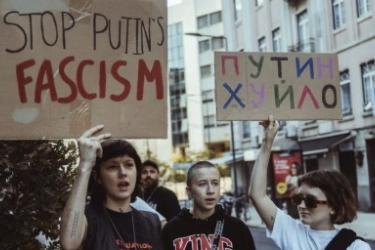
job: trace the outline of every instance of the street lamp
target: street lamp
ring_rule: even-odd
[[[231,137],[231,146],[233,167],[234,181],[234,194],[236,198],[238,196],[237,187],[237,180],[236,161],[235,142],[234,131],[234,127],[233,120],[230,121]],[[218,39],[223,39],[225,42],[225,51],[228,51],[228,40],[226,36],[222,35],[217,35],[219,36],[205,34],[194,32],[188,32],[184,35],[199,37],[206,37]]]

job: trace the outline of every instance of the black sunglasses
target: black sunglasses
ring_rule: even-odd
[[[310,194],[298,194],[294,196],[293,195],[292,200],[295,205],[299,205],[303,200],[304,202],[306,207],[310,209],[315,208],[316,208],[318,204],[328,204],[328,201],[319,200],[314,196]]]

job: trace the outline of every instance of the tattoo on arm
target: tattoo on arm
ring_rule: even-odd
[[[79,219],[79,214],[80,216],[79,212],[74,212],[73,222],[71,234],[71,236],[70,234],[71,238],[75,238],[77,236],[76,233],[77,235],[77,230]]]

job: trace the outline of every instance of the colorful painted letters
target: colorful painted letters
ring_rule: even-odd
[[[249,53],[215,52],[215,72],[217,116],[219,120],[259,120],[267,118],[269,114],[273,114],[277,119],[295,119],[299,120],[322,119],[341,119],[340,92],[338,74],[337,58],[335,54],[276,53]]]

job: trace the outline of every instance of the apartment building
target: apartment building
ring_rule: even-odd
[[[169,30],[170,34],[174,32],[174,27],[179,27],[180,40],[182,44],[181,48],[182,64],[184,75],[183,80],[178,83],[174,81],[175,77],[170,73],[170,89],[172,132],[172,140],[174,151],[183,155],[187,153],[201,151],[207,149],[214,155],[219,155],[229,150],[230,140],[229,126],[228,122],[216,122],[216,113],[214,91],[214,50],[224,50],[226,40],[219,36],[224,35],[224,28],[222,20],[222,6],[220,0],[206,1],[191,1],[183,0],[169,8]],[[169,44],[170,59],[178,55],[172,51],[174,41],[172,40]],[[184,104],[182,115],[179,116],[178,107]],[[184,91],[177,92],[173,90],[180,88],[183,83],[184,87]],[[174,69],[174,65],[170,63],[169,67],[171,73]],[[180,126],[179,118],[183,119]]]
[[[149,150],[163,160],[171,162],[171,156],[182,157],[195,152],[209,150],[212,157],[219,157],[230,148],[230,131],[228,122],[216,122],[216,114],[214,88],[214,50],[225,50],[225,39],[221,37],[224,33],[224,28],[222,18],[222,5],[221,0],[200,1],[196,0],[181,0],[179,1],[170,1],[171,5],[168,8],[168,44],[169,82],[169,138],[165,140],[144,140],[138,143],[141,151]],[[189,36],[185,33],[195,33]]]
[[[343,119],[339,121],[321,121],[313,120],[300,122],[294,121],[281,122],[281,129],[273,147],[273,157],[288,157],[298,155],[301,159],[302,173],[318,169],[335,169],[340,171],[348,177],[357,195],[359,207],[363,211],[375,209],[375,65],[375,0],[235,0],[231,1],[223,0],[223,17],[225,30],[230,50],[290,52],[333,52],[338,54],[342,97],[342,111]],[[236,150],[244,152],[244,156],[237,164],[239,176],[247,176],[239,180],[240,189],[246,190],[248,185],[247,178],[250,169],[255,159],[260,139],[262,135],[258,125],[253,122],[237,122],[235,126],[236,136]]]

